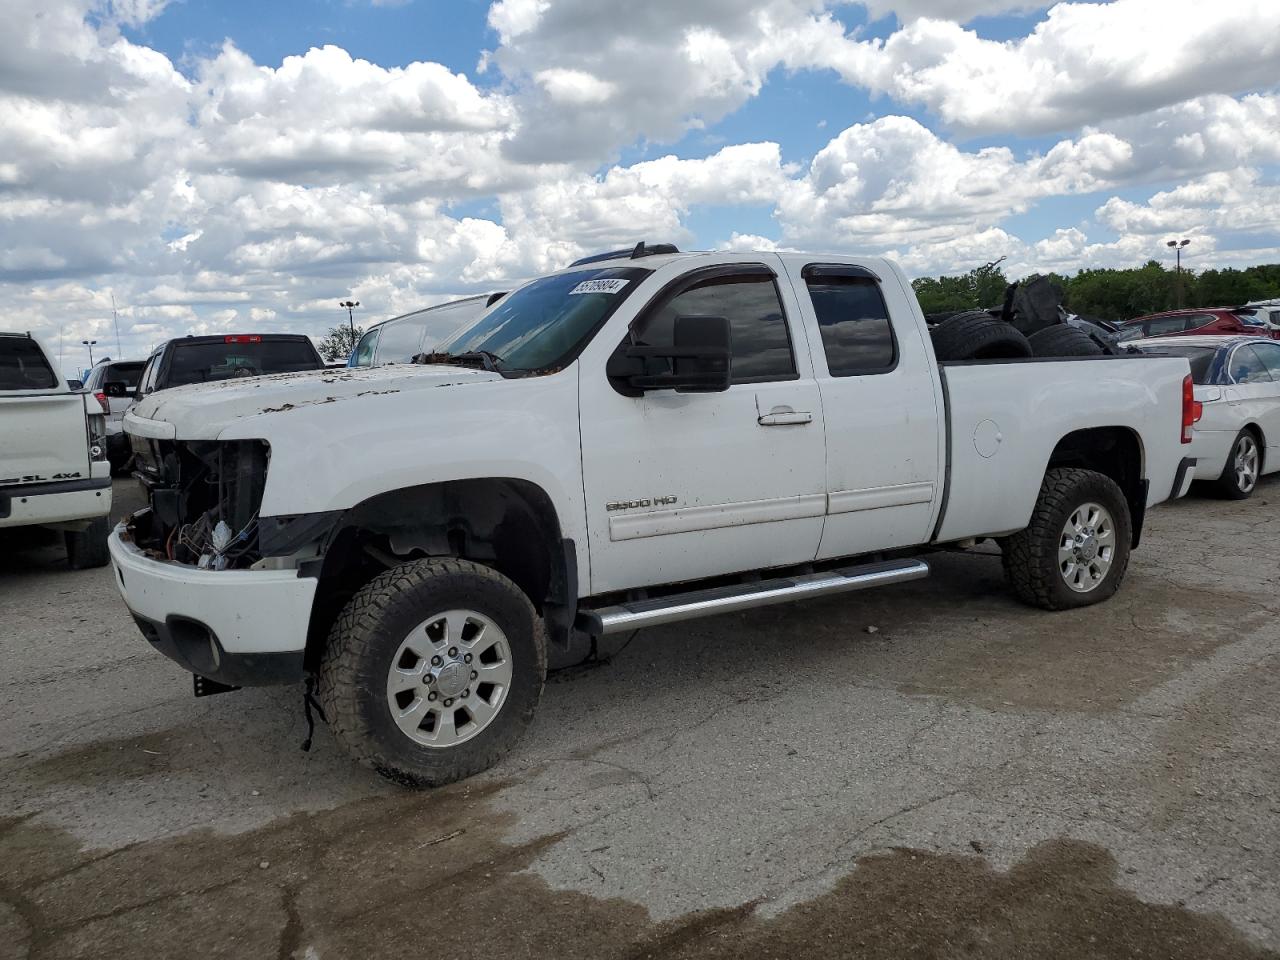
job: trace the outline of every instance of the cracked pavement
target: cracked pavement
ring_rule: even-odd
[[[415,956],[427,950],[441,956],[763,956],[815,949],[852,956],[1260,956],[1280,948],[1280,755],[1275,732],[1280,689],[1280,545],[1271,540],[1280,481],[1268,481],[1244,504],[1192,497],[1154,511],[1120,594],[1102,606],[1053,615],[1019,606],[1004,586],[994,547],[934,556],[928,581],[644,631],[611,661],[552,675],[534,725],[516,752],[488,774],[437,792],[408,793],[347,762],[322,728],[306,754],[300,690],[267,688],[194,701],[188,677],[145,645],[117,597],[108,570],[70,572],[55,546],[31,539],[0,543],[0,956]],[[117,501],[126,510],[133,492],[118,482]]]

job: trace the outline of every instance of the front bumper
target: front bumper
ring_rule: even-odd
[[[0,528],[68,523],[73,521],[90,520],[109,515],[112,501],[112,493],[109,466],[106,462],[94,462],[91,467],[91,477],[82,479],[34,483],[0,487]]]
[[[289,682],[303,678],[303,657],[317,579],[297,576],[294,570],[209,570],[149,557],[131,541],[124,522],[113,529],[108,542],[118,590],[146,638],[159,650],[189,671],[223,683],[244,686]]]

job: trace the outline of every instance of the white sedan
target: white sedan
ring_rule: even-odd
[[[1188,456],[1198,458],[1194,478],[1211,482],[1220,495],[1240,500],[1251,496],[1261,475],[1280,470],[1280,343],[1261,337],[1190,336],[1150,338],[1130,343],[1145,352],[1186,357],[1190,363],[1195,399],[1203,404],[1203,415],[1193,428]]]

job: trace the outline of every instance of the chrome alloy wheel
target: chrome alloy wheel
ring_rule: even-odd
[[[1252,491],[1257,482],[1259,467],[1259,453],[1256,441],[1250,433],[1244,433],[1238,438],[1232,453],[1232,465],[1236,484],[1241,493],[1248,493]]]
[[[412,630],[399,647],[388,671],[386,694],[390,714],[403,733],[418,744],[434,748],[453,747],[476,736],[492,722],[504,704],[511,685],[513,668],[509,643],[501,629],[490,618],[471,610],[448,610],[421,623]]]
[[[1061,534],[1058,558],[1061,575],[1069,588],[1080,593],[1089,593],[1104,581],[1115,557],[1115,525],[1109,510],[1095,502],[1087,502],[1076,508],[1068,517]]]

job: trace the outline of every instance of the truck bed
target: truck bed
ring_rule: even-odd
[[[1028,523],[1039,491],[1026,477],[1042,476],[1053,452],[1065,436],[1077,431],[1119,428],[1132,432],[1138,442],[1142,473],[1148,482],[1145,507],[1168,500],[1186,447],[1181,446],[1182,384],[1189,371],[1185,359],[1126,355],[1083,358],[940,362],[948,435],[943,501],[933,539],[942,542],[1014,532]]]

